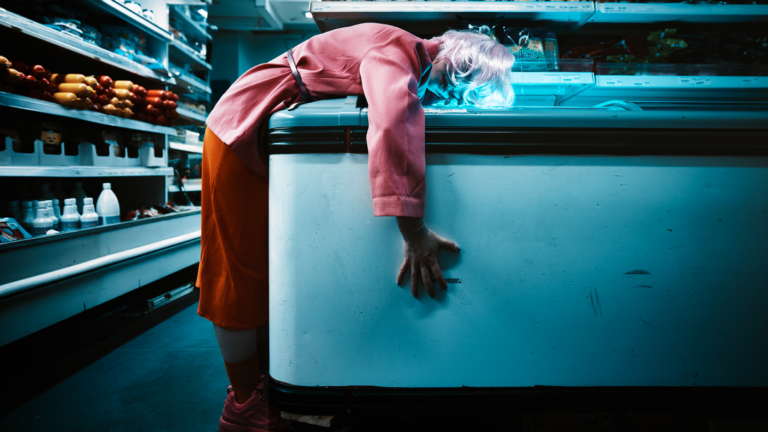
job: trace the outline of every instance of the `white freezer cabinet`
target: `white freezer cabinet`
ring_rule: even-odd
[[[402,239],[392,217],[373,217],[365,142],[368,113],[355,96],[342,100],[320,101],[272,116],[266,143],[270,157],[270,398],[283,409],[331,412],[357,408],[514,403],[521,407],[591,407],[652,409],[673,405],[747,409],[768,400],[768,345],[763,341],[768,325],[764,307],[768,298],[763,272],[768,256],[768,112],[756,110],[704,111],[649,111],[614,108],[562,108],[492,110],[426,110],[426,222],[429,228],[461,245],[461,253],[439,252],[444,277],[455,279],[432,300],[423,290],[417,299],[394,281],[403,257]]]

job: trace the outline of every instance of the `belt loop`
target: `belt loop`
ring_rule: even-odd
[[[295,63],[294,59],[292,55],[292,50],[289,49],[286,54],[293,76],[299,88],[301,95],[305,102],[313,102],[313,100],[303,83]]]

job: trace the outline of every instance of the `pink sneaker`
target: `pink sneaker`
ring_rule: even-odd
[[[288,431],[290,428],[290,421],[280,417],[280,410],[270,405],[265,398],[263,391],[263,383],[260,383],[249,399],[244,404],[239,404],[235,398],[235,394],[231,386],[227,390],[228,392],[219,425],[219,432],[255,432]]]

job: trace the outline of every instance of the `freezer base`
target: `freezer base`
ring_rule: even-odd
[[[297,413],[330,415],[338,413],[386,410],[435,410],[504,407],[522,411],[665,411],[687,412],[685,411],[748,413],[762,412],[768,403],[768,388],[712,387],[689,388],[671,387],[558,387],[540,386],[524,388],[463,387],[457,388],[397,388],[375,387],[323,387],[295,386],[278,381],[269,375],[268,392],[270,403],[285,411]]]

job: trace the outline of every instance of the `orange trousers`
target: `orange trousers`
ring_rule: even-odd
[[[224,329],[243,330],[256,328],[268,321],[268,179],[247,167],[232,150],[207,128],[204,139],[202,182],[202,201],[201,256],[197,282],[200,292],[198,314]]]

